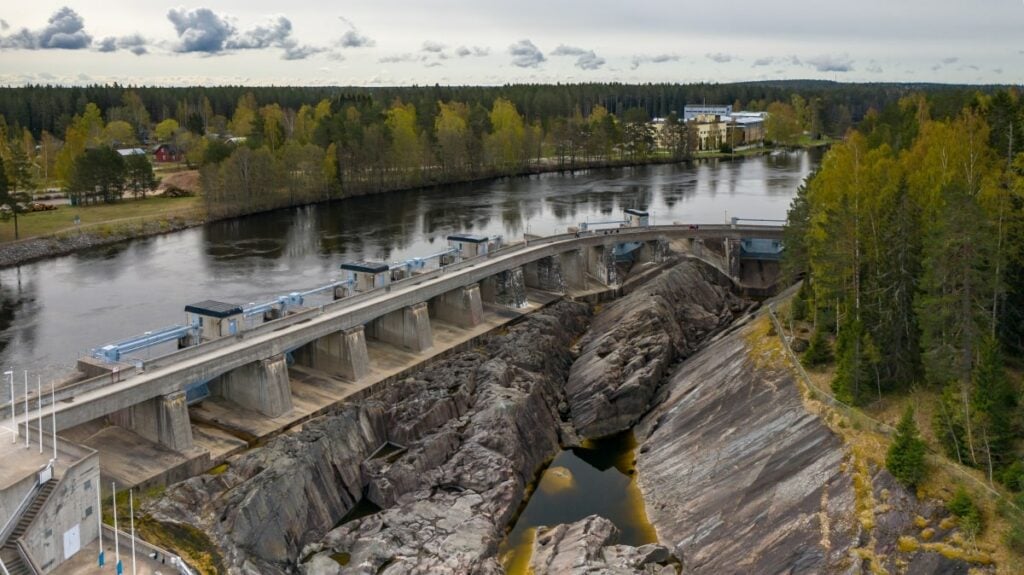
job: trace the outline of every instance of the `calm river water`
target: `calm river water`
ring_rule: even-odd
[[[363,259],[403,260],[436,252],[446,246],[445,236],[457,232],[503,235],[507,241],[520,239],[524,233],[549,235],[582,221],[620,220],[623,208],[647,208],[655,224],[674,222],[721,223],[726,217],[783,218],[796,188],[821,159],[813,150],[726,161],[706,161],[694,166],[667,165],[543,175],[363,197],[223,221],[163,236],[141,239],[0,271],[0,365],[21,370],[42,374],[44,382],[68,370],[90,348],[184,320],[183,306],[206,298],[238,303],[263,301],[285,293],[319,286],[339,277],[338,265],[346,260]],[[0,386],[0,401],[10,393]]]

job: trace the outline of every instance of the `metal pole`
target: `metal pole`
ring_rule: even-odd
[[[116,493],[116,483],[112,481],[112,494],[113,516],[115,543],[115,556],[116,562],[115,566],[116,572],[119,575],[123,574],[123,567],[120,559],[119,550],[119,540],[117,514]]]
[[[98,536],[98,546],[99,550],[98,557],[98,566],[101,567],[105,565],[105,557],[102,540],[102,517],[101,494],[100,484],[97,484],[96,488],[97,508]]]
[[[129,490],[130,516],[131,545],[132,561],[132,575],[136,575],[135,539],[134,521],[133,500],[133,490]]]
[[[25,424],[25,445],[26,449],[29,448],[29,443],[30,439],[29,432],[29,424],[30,418],[28,396],[28,378],[27,369],[24,372],[24,402]]]
[[[11,420],[13,431],[12,440],[12,444],[17,443],[18,427],[16,420],[16,412],[14,374],[13,369],[4,372],[4,376],[10,376],[10,396],[11,416]]]
[[[43,452],[42,414],[41,389],[41,376],[37,374],[37,410],[38,416],[37,423],[39,439],[39,452],[41,456]]]
[[[57,437],[56,419],[55,398],[55,384],[51,381],[51,419],[53,443],[53,458],[56,463],[58,458]]]

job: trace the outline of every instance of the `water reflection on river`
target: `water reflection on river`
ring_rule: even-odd
[[[580,222],[619,219],[623,208],[642,207],[651,211],[653,223],[690,222],[720,223],[728,216],[782,218],[795,189],[821,158],[818,152],[799,152],[729,161],[707,161],[695,166],[667,165],[534,176],[354,198],[328,204],[291,209],[220,222],[164,236],[142,239],[0,271],[0,365],[42,370],[45,376],[63,372],[88,348],[181,321],[185,304],[208,298],[244,304],[325,283],[338,275],[338,265],[345,260],[364,258],[402,260],[435,252],[446,245],[445,235],[456,232],[499,234],[514,241],[526,233],[548,235]]]

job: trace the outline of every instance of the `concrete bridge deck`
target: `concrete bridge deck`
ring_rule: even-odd
[[[494,275],[575,250],[605,246],[626,242],[647,242],[676,239],[716,239],[739,240],[745,238],[781,239],[784,230],[777,226],[749,225],[672,225],[602,230],[552,236],[510,246],[487,255],[395,282],[389,286],[345,298],[272,321],[245,332],[187,348],[144,363],[141,371],[130,369],[72,384],[58,391],[53,406],[47,393],[42,396],[44,426],[48,427],[51,415],[56,412],[58,429],[63,430],[89,422],[152,399],[180,392],[198,382],[208,382],[226,373],[257,361],[287,353],[326,336],[367,324],[380,317],[430,300],[457,289],[480,282]],[[10,410],[6,406],[0,412],[0,418],[10,418]],[[37,411],[32,399],[32,412]]]

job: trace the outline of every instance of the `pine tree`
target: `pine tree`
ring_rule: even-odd
[[[1005,371],[999,341],[994,337],[989,337],[983,342],[973,375],[974,390],[973,407],[976,412],[973,422],[977,429],[975,435],[979,437],[985,460],[978,462],[986,468],[990,483],[993,479],[994,471],[1003,467],[1011,456],[1013,435],[1012,422],[1016,400]]]
[[[814,330],[808,347],[802,359],[805,366],[812,367],[822,365],[831,361],[833,357],[830,345],[823,329],[819,327]]]
[[[896,433],[887,453],[886,460],[886,467],[899,482],[909,487],[917,486],[925,478],[926,468],[924,457],[925,453],[925,444],[920,438],[914,418],[913,406],[908,405],[897,427]]]

